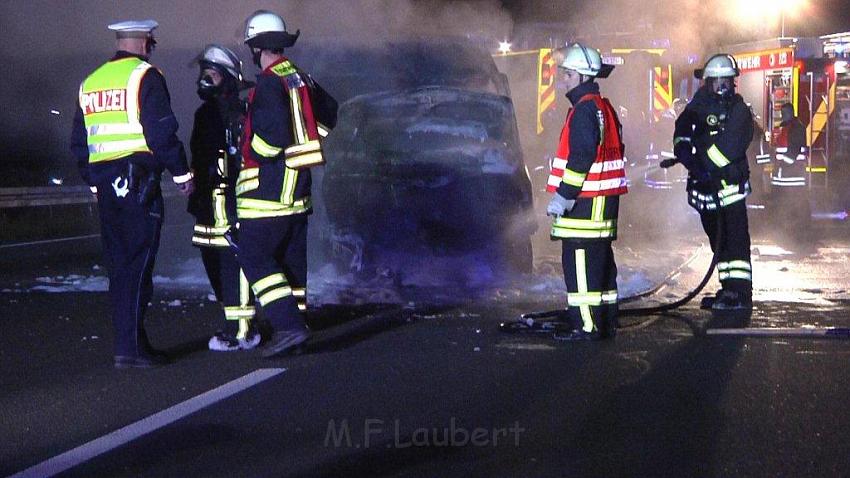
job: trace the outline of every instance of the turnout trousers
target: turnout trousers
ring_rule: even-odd
[[[239,250],[239,261],[254,293],[256,300],[261,306],[263,315],[276,330],[296,329],[306,327],[300,311],[306,308],[307,256],[307,230],[308,222],[306,213],[287,216],[263,218],[240,219],[238,246]]]
[[[752,274],[750,250],[751,241],[749,231],[746,203],[743,199],[713,211],[700,210],[700,217],[703,228],[711,244],[712,251],[717,254],[716,246],[717,235],[721,233],[721,239],[717,266],[719,279],[723,289],[742,294],[748,297],[752,297]]]
[[[204,267],[217,300],[223,305],[226,322],[225,332],[231,333],[238,338],[244,338],[249,328],[249,324],[254,316],[253,298],[251,295],[248,281],[241,269],[237,258],[232,250],[228,247],[201,247],[201,256]]]
[[[564,239],[562,243],[562,263],[567,292],[567,315],[574,328],[580,328],[586,332],[596,332],[605,337],[614,335],[617,324],[617,268],[612,247],[612,239],[582,240]]]
[[[109,292],[114,330],[114,354],[135,357],[148,354],[152,352],[144,326],[144,315],[153,293],[152,273],[159,244],[164,207],[162,197],[158,190],[146,204],[140,204],[136,191],[118,191],[109,182],[98,185],[97,192],[103,251],[109,277]]]

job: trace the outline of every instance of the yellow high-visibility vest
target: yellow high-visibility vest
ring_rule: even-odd
[[[105,63],[84,80],[79,89],[79,104],[83,114],[86,129],[89,154],[89,164],[119,159],[138,152],[151,152],[146,142],[140,119],[140,108],[139,101],[141,81],[144,75],[152,65],[136,57],[128,57]]]

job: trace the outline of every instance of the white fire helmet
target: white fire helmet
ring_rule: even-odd
[[[694,70],[694,75],[697,79],[718,78],[725,78],[736,77],[740,75],[740,71],[734,57],[728,54],[717,54],[708,59],[708,60],[703,68]]]
[[[200,61],[203,68],[204,63],[217,65],[225,70],[234,78],[240,82],[242,79],[242,63],[233,51],[220,45],[215,44],[211,44],[206,46]]]
[[[601,56],[599,51],[579,43],[575,43],[568,47],[558,49],[556,53],[556,62],[559,67],[575,71],[583,75],[594,77],[604,78],[608,76],[613,68],[613,65],[603,65]]]
[[[291,35],[287,30],[286,25],[282,17],[272,12],[265,10],[258,10],[248,17],[246,24],[244,42],[251,48],[269,49],[290,47],[294,44],[300,32]]]

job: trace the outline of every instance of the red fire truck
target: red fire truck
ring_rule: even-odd
[[[735,56],[741,71],[737,90],[751,106],[760,126],[765,131],[765,140],[772,142],[781,122],[780,111],[784,104],[792,103],[796,114],[806,128],[807,143],[810,151],[807,169],[809,187],[827,190],[846,184],[848,174],[847,139],[841,132],[849,127],[850,111],[846,106],[837,107],[848,100],[840,98],[849,91],[850,79],[846,73],[846,61],[828,52],[827,45],[834,44],[836,40],[824,37],[807,39],[785,38],[728,47],[727,51]],[[770,175],[771,163],[765,159],[762,174]],[[850,40],[850,34],[844,34],[844,38]]]

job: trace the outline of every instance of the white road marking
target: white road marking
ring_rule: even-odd
[[[284,372],[285,368],[260,369],[145,418],[87,443],[28,468],[9,477],[10,478],[48,477],[56,475],[158,429],[166,426],[191,414]]]
[[[0,245],[0,249],[37,245],[62,242],[100,237],[100,234],[91,234],[93,235],[76,236],[64,238],[46,240],[26,242],[10,244]]]

